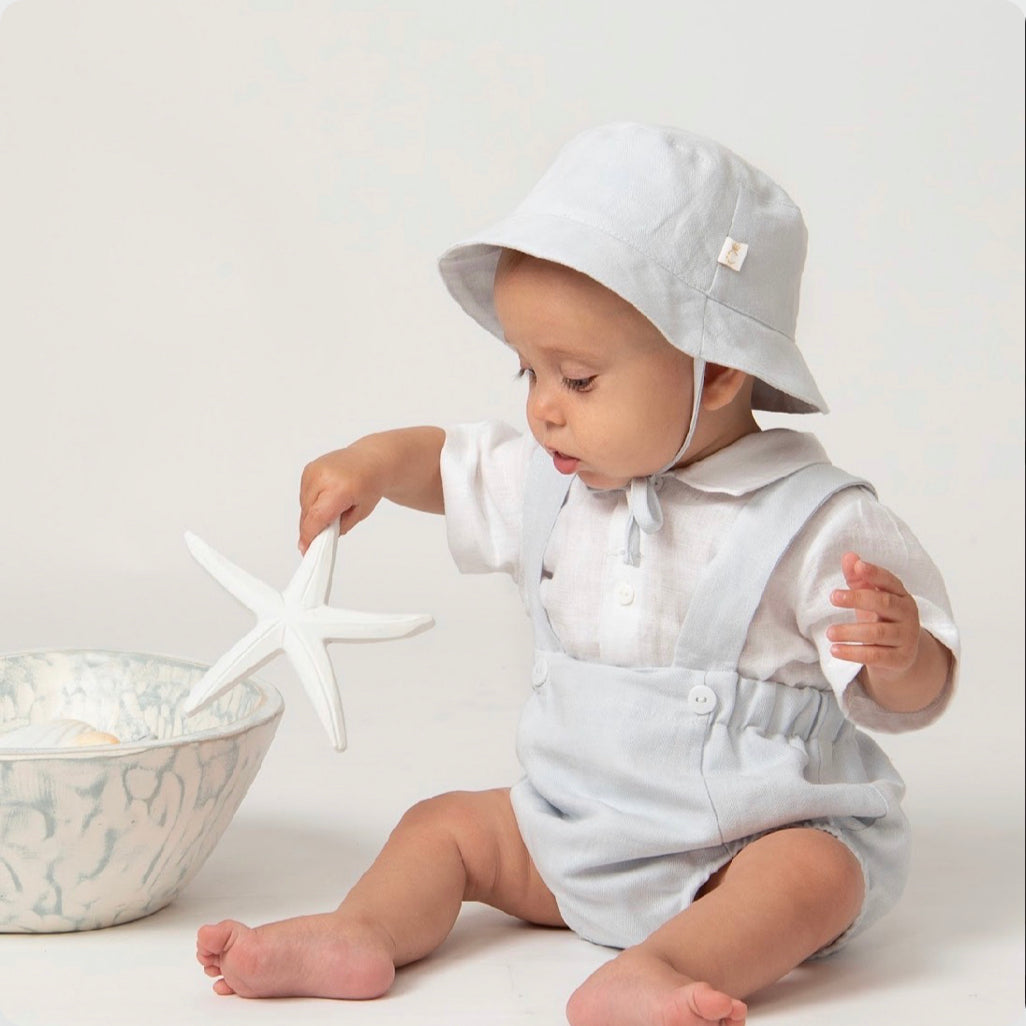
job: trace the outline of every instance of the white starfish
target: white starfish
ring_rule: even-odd
[[[184,709],[188,716],[198,711],[284,650],[304,686],[336,750],[342,751],[347,744],[338,684],[326,648],[327,640],[380,640],[410,635],[433,625],[431,615],[377,614],[327,606],[338,536],[337,520],[314,539],[286,588],[281,593],[233,564],[189,531],[184,537],[191,554],[223,587],[256,615],[257,624],[205,672],[186,698]]]

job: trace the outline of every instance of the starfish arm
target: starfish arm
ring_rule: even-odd
[[[286,629],[284,637],[284,649],[303,685],[335,749],[342,752],[346,746],[346,735],[340,693],[335,674],[322,639],[299,626],[293,625]]]
[[[186,715],[191,715],[201,710],[233,686],[236,682],[258,669],[282,650],[283,627],[279,621],[261,621],[211,666],[193,686],[186,699],[183,708]]]
[[[316,536],[307,550],[299,567],[282,594],[285,603],[304,609],[310,609],[323,603],[326,599],[330,588],[340,524],[337,519]]]
[[[323,605],[305,612],[304,617],[325,639],[356,641],[394,639],[422,632],[434,624],[433,618],[427,614],[377,614]]]
[[[282,595],[262,581],[243,570],[228,560],[196,535],[186,531],[185,540],[190,552],[199,564],[226,590],[261,619],[277,613],[282,608]]]

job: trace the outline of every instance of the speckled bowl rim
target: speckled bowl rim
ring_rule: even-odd
[[[204,741],[232,738],[277,719],[284,712],[284,699],[278,690],[267,682],[249,675],[235,685],[253,685],[258,691],[261,699],[257,707],[247,716],[228,725],[157,739],[107,745],[72,747],[67,746],[12,748],[0,749],[0,762],[19,760],[108,759],[112,760],[150,750],[180,747]],[[119,657],[130,656],[158,660],[197,670],[201,674],[209,668],[208,664],[158,653],[131,650],[76,648],[44,649],[0,653],[0,661],[22,657],[57,655],[83,655]],[[181,694],[184,702],[188,692]]]

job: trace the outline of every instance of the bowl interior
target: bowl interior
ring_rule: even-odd
[[[27,725],[59,719],[81,720],[101,731],[115,735],[124,744],[147,744],[241,729],[254,719],[272,715],[282,700],[274,690],[245,679],[210,706],[186,718],[181,709],[192,685],[201,677],[206,668],[199,664],[153,654],[84,650],[25,653],[0,656],[0,732]]]

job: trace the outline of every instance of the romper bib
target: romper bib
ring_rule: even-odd
[[[905,786],[880,747],[845,718],[830,686],[799,687],[741,678],[737,668],[751,621],[774,568],[811,515],[840,489],[870,486],[828,464],[811,465],[753,493],[701,578],[683,623],[671,666],[633,668],[579,660],[565,654],[538,597],[544,551],[572,479],[558,474],[543,451],[533,460],[526,490],[522,574],[535,634],[534,686],[518,727],[517,751],[526,776],[512,789],[511,800],[525,844],[569,927],[589,941],[620,948],[637,944],[691,903],[706,880],[756,836],[787,825],[806,824],[826,830],[847,844],[858,858],[865,878],[866,898],[859,918],[840,940],[845,941],[891,907],[903,888],[907,867],[907,823],[899,805]]]

